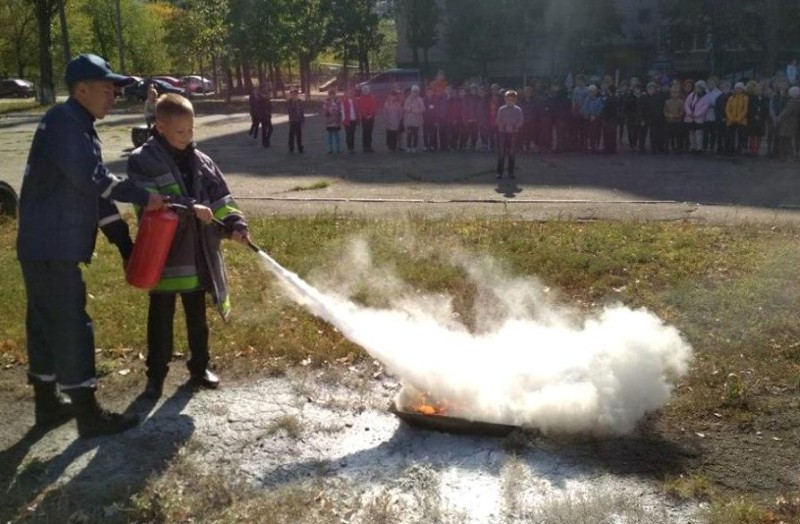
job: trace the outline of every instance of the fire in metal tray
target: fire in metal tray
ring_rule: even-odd
[[[411,396],[406,392],[400,394],[396,400],[390,405],[390,411],[409,425],[417,428],[450,433],[485,436],[494,436],[503,437],[520,428],[517,426],[473,420],[459,416],[453,416],[452,412],[463,413],[463,409],[456,410],[453,404],[445,401],[435,401],[423,393],[417,392]]]

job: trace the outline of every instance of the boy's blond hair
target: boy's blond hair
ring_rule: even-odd
[[[194,112],[193,107],[190,101],[181,95],[171,93],[160,96],[157,100],[155,106],[155,113],[156,119],[161,121],[168,120],[174,117],[183,116],[194,116]]]

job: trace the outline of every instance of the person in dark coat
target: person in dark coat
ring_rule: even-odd
[[[302,140],[302,130],[305,118],[303,102],[299,98],[299,90],[295,88],[290,91],[290,97],[287,101],[287,114],[289,121],[289,131],[288,144],[290,153],[294,152],[296,142],[298,152],[302,154],[304,151]]]
[[[249,129],[248,135],[254,139],[258,139],[258,132],[260,125],[258,117],[257,104],[258,106],[258,92],[253,88],[251,88],[248,98],[249,112],[251,119],[251,125]],[[155,119],[155,100],[153,103],[153,122]]]
[[[180,95],[168,94],[159,99],[156,108],[156,134],[142,146],[134,151],[128,159],[127,176],[136,185],[151,192],[169,196],[174,202],[184,205],[189,212],[181,215],[158,283],[150,291],[147,321],[147,382],[144,395],[153,399],[159,398],[173,356],[174,320],[177,299],[179,295],[184,311],[190,357],[186,363],[194,387],[217,389],[220,380],[210,369],[209,333],[206,311],[206,294],[210,295],[223,320],[227,320],[231,308],[221,244],[221,239],[228,238],[248,246],[249,238],[247,223],[229,191],[222,172],[212,159],[197,149],[193,139],[194,111],[190,102]]]
[[[646,151],[646,143],[649,135],[650,141],[651,153],[661,153],[665,152],[665,122],[663,112],[664,98],[658,90],[655,82],[649,82],[646,88],[646,92],[639,100],[639,112],[641,120],[641,125],[639,133],[639,151],[643,153]]]
[[[570,126],[572,118],[572,103],[567,90],[565,86],[561,86],[554,84],[553,86],[555,93],[551,101],[551,104],[556,141],[554,151],[556,153],[568,152],[572,145],[570,134]]]
[[[610,85],[604,91],[602,96],[604,100],[600,116],[602,122],[603,144],[603,148],[602,152],[606,154],[613,154],[617,152],[617,129],[619,118],[619,100],[616,94],[616,86]]]
[[[748,87],[747,132],[748,130],[748,147],[750,155],[754,156],[758,156],[760,152],[762,140],[766,132],[766,128],[769,115],[769,98],[764,95],[762,86],[756,82],[752,82]]]
[[[128,78],[114,73],[107,62],[95,54],[82,54],[67,63],[65,79],[70,94],[66,102],[55,105],[45,114],[34,135],[20,195],[17,249],[27,296],[26,324],[29,380],[34,389],[36,426],[48,427],[65,422],[74,414],[79,436],[85,438],[122,432],[136,425],[139,419],[136,414],[118,414],[104,410],[96,400],[95,342],[91,319],[86,311],[86,288],[80,264],[89,264],[93,256],[99,225],[119,249],[123,259],[127,259],[132,248],[127,226],[112,201],[135,203],[149,211],[163,207],[164,199],[112,174],[103,162],[100,142],[94,123],[108,114],[115,101],[115,87],[128,83]],[[71,408],[57,393],[57,387],[72,400]]]
[[[268,87],[264,86],[258,91],[255,104],[256,118],[261,127],[262,146],[265,148],[270,148],[270,141],[273,131],[273,126],[271,121],[272,113],[272,104],[269,95]]]
[[[628,90],[622,97],[621,109],[626,129],[627,129],[629,150],[632,152],[639,149],[639,136],[640,124],[642,119],[640,113],[639,100],[642,94],[638,82],[632,82],[633,85]]]
[[[716,98],[715,105],[717,144],[717,152],[720,154],[726,154],[734,147],[730,143],[730,139],[727,127],[727,118],[726,107],[731,94],[731,84],[727,81],[720,82],[720,88],[721,94]]]
[[[788,100],[780,114],[777,116],[776,123],[777,130],[779,137],[779,157],[784,161],[794,154],[795,150],[794,143],[800,133],[800,87],[796,86],[792,86],[788,91]]]

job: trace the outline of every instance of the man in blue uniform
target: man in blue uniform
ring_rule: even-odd
[[[106,61],[96,55],[86,54],[72,59],[66,67],[65,80],[70,92],[68,100],[51,108],[41,120],[33,139],[20,195],[17,248],[27,295],[26,326],[29,378],[34,387],[36,425],[45,427],[65,422],[74,414],[80,436],[84,438],[125,431],[138,423],[138,416],[113,413],[101,408],[95,399],[96,377],[92,321],[86,312],[86,290],[79,263],[90,263],[99,226],[126,259],[132,247],[127,226],[120,218],[113,200],[134,203],[149,209],[163,207],[163,197],[139,188],[111,173],[104,164],[94,120],[104,118],[114,104],[114,87],[127,83],[128,78],[114,73]],[[56,390],[57,385],[71,401],[71,406]]]

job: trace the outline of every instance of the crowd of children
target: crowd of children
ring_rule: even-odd
[[[617,87],[609,76],[592,84],[582,74],[559,83],[535,80],[526,85],[517,100],[516,91],[503,89],[497,84],[466,83],[454,88],[439,76],[422,90],[416,84],[406,91],[395,89],[381,103],[366,89],[361,93],[349,87],[342,97],[332,89],[321,107],[327,134],[327,153],[343,152],[339,134],[344,128],[346,151],[355,153],[355,133],[360,125],[363,152],[371,152],[375,117],[380,114],[385,131],[385,145],[390,152],[491,151],[500,153],[513,143],[512,152],[539,153],[581,152],[616,154],[620,143],[632,152],[709,154],[796,157],[800,148],[800,84],[788,72],[762,81],[732,82],[713,77],[703,80],[672,80],[664,76],[656,76],[644,82],[637,78],[621,81]],[[514,92],[513,104],[520,108],[521,118],[512,140],[498,128],[498,119],[508,92]]]

